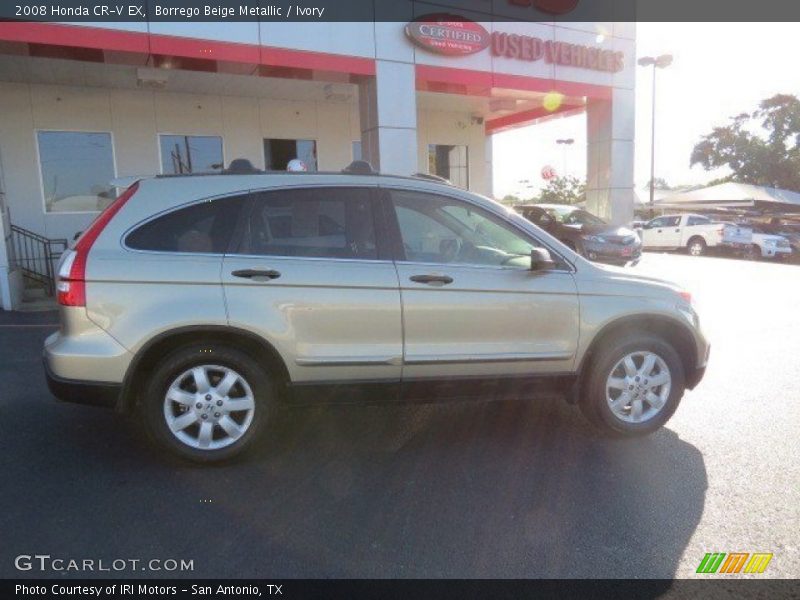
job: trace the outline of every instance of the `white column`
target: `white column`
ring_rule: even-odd
[[[359,100],[362,152],[363,158],[371,163],[373,167],[383,173],[402,175],[410,175],[418,170],[417,161],[417,121],[415,75],[414,65],[410,63],[385,60],[376,60],[376,76],[359,85]]]
[[[610,100],[590,100],[587,107],[587,187],[586,192],[587,210],[615,224],[626,224],[633,219],[634,197],[634,128],[635,98],[633,89],[614,88]]]
[[[4,310],[12,310],[17,309],[22,300],[23,283],[20,271],[10,264],[11,250],[11,237],[10,224],[8,219],[9,215],[5,205],[4,195],[0,188],[0,307]]]
[[[493,179],[493,134],[489,134],[485,136],[484,154],[485,172],[485,178],[484,189],[479,191],[490,198],[494,198]]]

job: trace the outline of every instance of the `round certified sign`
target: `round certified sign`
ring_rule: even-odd
[[[475,22],[464,19],[456,15],[442,14],[425,15],[406,25],[405,30],[407,37],[418,46],[431,52],[450,56],[469,55],[483,50],[490,45],[490,34],[484,27]]]

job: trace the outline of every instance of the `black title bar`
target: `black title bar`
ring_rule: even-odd
[[[472,20],[497,21],[655,22],[660,21],[705,22],[732,21],[770,22],[800,21],[800,2],[789,0],[760,0],[756,2],[740,0],[430,0],[426,2],[415,0],[119,0],[42,0],[38,1],[2,0],[0,4],[0,19],[52,22],[216,22],[227,23],[265,21],[281,22],[409,21],[416,17],[434,12],[460,14]]]
[[[290,600],[345,598],[349,600],[371,599],[390,600],[456,600],[490,598],[494,600],[518,600],[526,598],[559,599],[579,598],[585,600],[620,598],[631,600],[642,598],[767,598],[774,600],[797,598],[800,587],[798,580],[773,580],[732,578],[722,579],[671,580],[364,580],[174,580],[93,579],[72,580],[61,577],[57,579],[27,580],[4,580],[0,585],[2,598],[43,598],[55,600],[95,599],[171,599],[220,600],[226,598],[239,600],[252,598]]]

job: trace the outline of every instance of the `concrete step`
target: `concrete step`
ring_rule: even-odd
[[[40,298],[30,299],[23,299],[23,302],[19,306],[17,310],[23,312],[34,312],[51,311],[59,309],[55,298],[44,295]]]

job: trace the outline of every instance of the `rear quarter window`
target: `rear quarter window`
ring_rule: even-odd
[[[247,195],[239,195],[205,201],[182,208],[157,217],[136,228],[125,237],[125,245],[130,249],[162,252],[193,253],[208,253],[221,254],[227,251]]]

